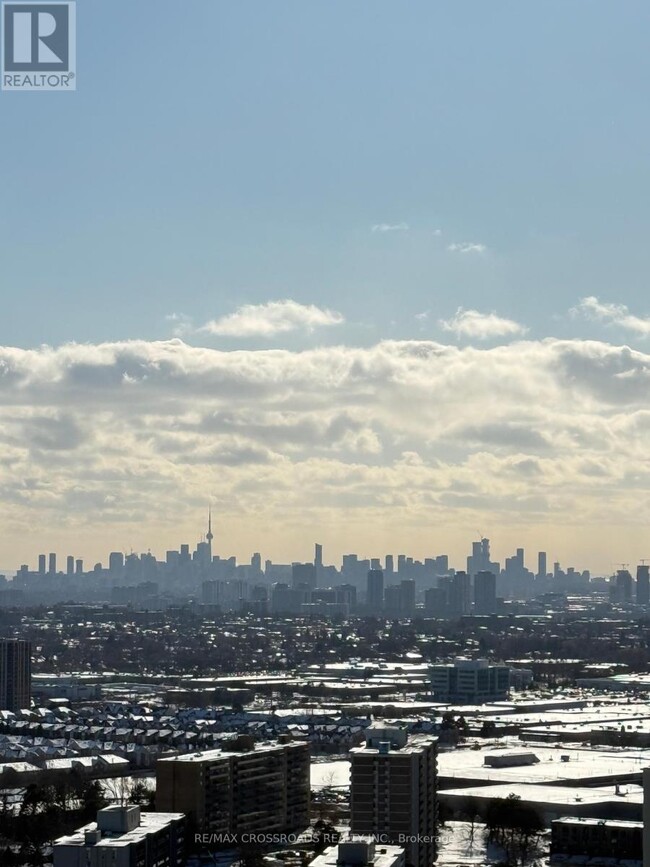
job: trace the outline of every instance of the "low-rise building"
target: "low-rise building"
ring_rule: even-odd
[[[53,848],[53,867],[147,867],[181,867],[185,862],[185,817],[182,813],[141,812],[139,806],[112,806],[98,811],[97,820],[56,841]]]
[[[406,859],[405,851],[403,847],[392,845],[376,844],[372,838],[356,837],[339,843],[327,849],[310,862],[310,867],[405,867]]]
[[[604,820],[591,818],[563,817],[552,822],[551,827],[552,834],[550,852],[552,861],[564,860],[575,856],[608,858],[626,862],[633,861],[641,862],[643,855],[643,822],[619,820]]]

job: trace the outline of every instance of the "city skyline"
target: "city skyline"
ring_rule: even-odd
[[[370,564],[368,568],[397,573],[398,561],[402,560],[421,565],[438,561],[446,561],[451,572],[466,572],[472,576],[481,570],[499,575],[515,564],[517,569],[538,576],[551,576],[556,569],[590,574],[592,578],[611,578],[621,571],[633,571],[635,567],[646,563],[650,558],[628,558],[627,562],[620,561],[612,562],[610,571],[595,573],[578,561],[562,561],[539,546],[528,549],[518,544],[501,555],[495,552],[490,538],[485,536],[468,540],[464,553],[455,558],[444,547],[418,554],[412,551],[395,548],[378,551],[360,551],[353,548],[329,556],[321,542],[311,542],[311,552],[302,557],[292,556],[277,560],[256,548],[239,556],[231,551],[220,550],[214,541],[212,508],[209,507],[205,533],[199,534],[192,542],[178,541],[160,551],[152,550],[151,546],[138,550],[115,547],[103,551],[98,558],[85,558],[78,548],[71,551],[45,549],[35,552],[16,568],[0,568],[0,572],[9,577],[20,571],[44,575],[89,573],[98,568],[113,571],[113,561],[121,563],[120,572],[129,556],[137,559],[150,558],[162,565],[169,556],[185,550],[190,557],[198,557],[201,563],[234,561],[239,566],[253,565],[256,570],[265,568],[265,564],[297,566],[304,564],[315,564],[317,568],[340,570],[344,575],[347,559],[351,557]],[[446,569],[438,574],[446,574]]]
[[[649,557],[650,314],[646,285],[650,264],[647,154],[650,119],[641,111],[650,70],[647,11],[641,3],[572,5],[549,2],[544,13],[521,4],[474,5],[470,22],[462,8],[416,0],[405,10],[389,0],[368,2],[209,4],[180,15],[177,3],[115,3],[80,6],[77,24],[79,87],[72,94],[3,95],[0,175],[8,204],[1,216],[2,306],[0,321],[0,561],[4,569],[29,559],[34,532],[47,550],[75,550],[88,561],[113,548],[163,550],[192,535],[197,513],[210,501],[220,518],[223,547],[239,557],[259,548],[278,561],[300,556],[302,541],[317,536],[336,558],[349,550],[445,550],[458,559],[476,532],[491,536],[501,556],[520,545],[607,574],[615,562]],[[161,45],[179,46],[174,64],[167,61]]]

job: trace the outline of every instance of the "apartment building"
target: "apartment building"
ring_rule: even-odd
[[[403,846],[406,850],[407,862],[415,867],[429,867],[433,862],[436,852],[437,801],[437,737],[418,735],[409,737],[405,729],[376,723],[367,728],[365,745],[351,750],[351,832],[355,835],[374,835],[384,842]]]
[[[310,783],[310,751],[307,742],[293,740],[288,736],[281,736],[277,742],[255,743],[250,736],[239,736],[225,749],[216,749],[159,760],[156,767],[157,785],[157,808],[166,811],[179,811],[186,813],[195,830],[202,834],[231,835],[283,833],[307,828],[309,821]]]

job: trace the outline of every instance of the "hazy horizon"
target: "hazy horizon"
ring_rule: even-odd
[[[643,3],[562,3],[434,4],[428,0],[301,3],[289,0],[191,4],[161,0],[155,5],[114,0],[109,4],[78,4],[76,93],[1,93],[0,175],[3,188],[0,241],[3,314],[0,320],[0,562],[33,565],[38,552],[72,553],[91,564],[112,550],[163,551],[198,540],[208,503],[218,519],[214,551],[247,561],[253,551],[280,562],[310,559],[313,541],[321,541],[331,563],[350,550],[369,557],[402,550],[417,557],[446,552],[458,567],[479,534],[488,536],[500,561],[523,545],[531,569],[538,549],[563,563],[609,575],[619,563],[649,558],[650,361],[648,112],[650,10]]]

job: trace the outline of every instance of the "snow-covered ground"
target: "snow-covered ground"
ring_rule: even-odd
[[[470,822],[449,821],[440,830],[438,855],[435,867],[464,867],[464,865],[494,865],[505,862],[504,853],[497,847],[491,846],[486,850],[484,839],[484,825],[475,823],[472,839]],[[543,841],[542,850],[539,856],[530,862],[531,867],[535,864],[547,863],[547,856],[548,848],[547,841]]]

